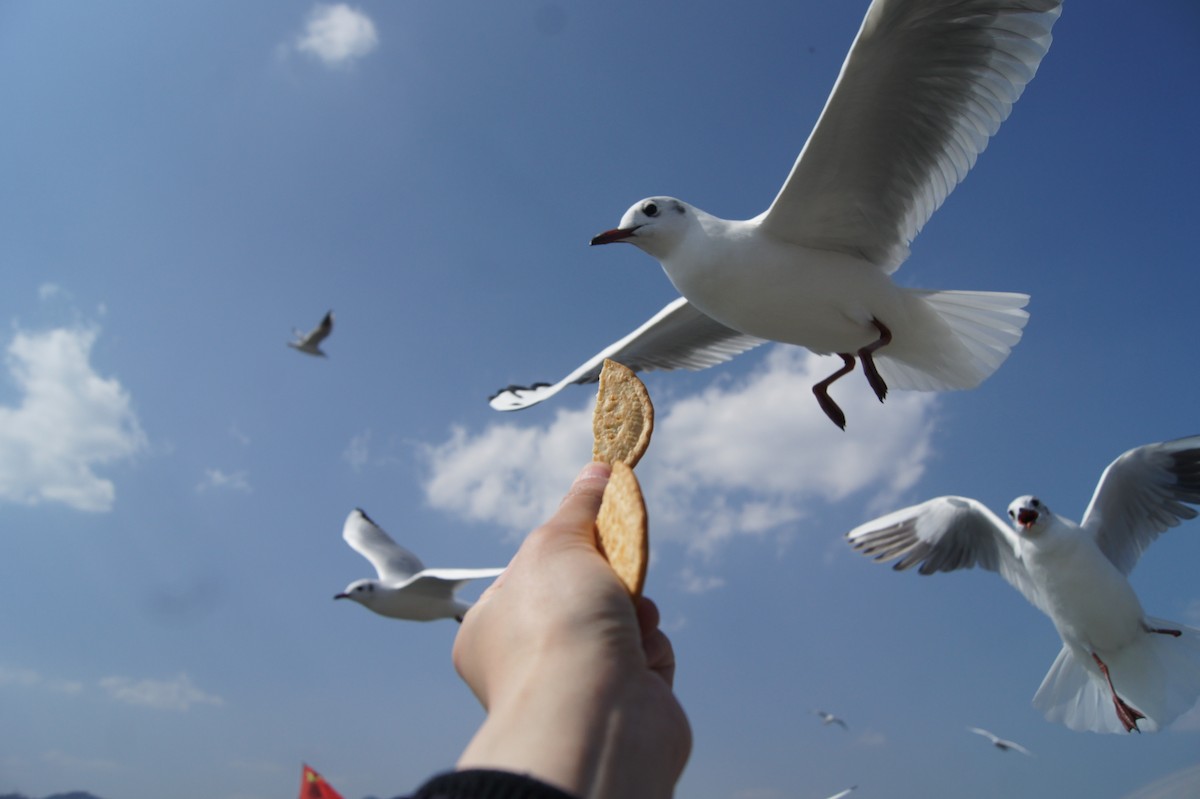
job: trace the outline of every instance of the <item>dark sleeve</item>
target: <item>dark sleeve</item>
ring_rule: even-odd
[[[442,773],[431,778],[406,799],[577,799],[572,794],[528,776],[499,770],[476,769]]]

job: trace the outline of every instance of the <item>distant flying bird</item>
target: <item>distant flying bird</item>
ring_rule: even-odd
[[[848,730],[848,726],[844,720],[831,713],[821,710],[813,710],[812,713],[821,718],[822,724],[826,726],[832,724],[840,725],[844,729]]]
[[[1052,513],[1045,503],[1033,496],[1017,497],[1008,508],[1012,529],[977,500],[952,496],[939,497],[868,522],[847,533],[850,545],[879,561],[899,558],[893,568],[903,570],[919,564],[922,575],[976,566],[996,571],[1052,620],[1064,644],[1032,702],[1047,718],[1077,730],[1112,732],[1161,729],[1194,706],[1200,698],[1200,630],[1146,615],[1127,577],[1143,551],[1164,531],[1198,515],[1190,505],[1200,503],[1200,435],[1131,449],[1112,462],[1103,473],[1080,525]]]
[[[812,388],[822,410],[842,429],[846,415],[827,392],[832,383],[854,370],[856,358],[879,401],[892,389],[931,391],[975,388],[1005,361],[1027,323],[1027,294],[902,288],[890,276],[908,258],[911,241],[976,161],[1034,75],[1051,42],[1051,29],[1060,14],[1061,0],[873,0],[824,109],[778,195],[766,211],[744,222],[719,218],[672,197],[656,196],[638,201],[623,215],[618,227],[593,237],[592,246],[627,241],[658,260],[681,297],[632,333],[603,350],[557,383],[504,388],[489,400],[496,410],[517,410],[545,400],[569,384],[595,382],[605,357],[639,370],[710,367],[768,340],[799,345],[821,354],[838,354],[844,365]],[[649,148],[669,149],[672,137],[659,130],[646,133]],[[691,90],[669,69],[655,79],[676,80],[675,91]]]
[[[858,785],[856,785],[841,791],[827,798],[828,799],[842,799],[847,796],[852,792],[857,789]]]
[[[967,727],[968,731],[982,736],[988,739],[997,748],[1003,751],[1013,750],[1029,756],[1033,756],[1029,750],[1014,741],[1003,739],[984,729],[975,727]]]
[[[350,599],[383,616],[414,621],[429,621],[442,618],[454,618],[460,622],[471,605],[456,598],[455,592],[462,584],[475,579],[497,577],[504,568],[462,569],[426,569],[417,556],[399,545],[360,509],[356,509],[348,515],[343,530],[343,539],[374,566],[379,579],[361,579],[352,583],[333,599]]]
[[[295,341],[287,342],[289,346],[307,354],[315,356],[326,357],[325,353],[320,349],[319,344],[332,332],[334,320],[333,310],[329,310],[318,325],[306,334],[294,329]]]

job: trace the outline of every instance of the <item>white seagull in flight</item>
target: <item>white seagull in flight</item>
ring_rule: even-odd
[[[352,583],[334,599],[350,599],[383,616],[414,621],[428,621],[444,618],[454,618],[460,622],[471,605],[456,598],[455,593],[459,586],[471,580],[497,577],[504,568],[462,569],[427,569],[416,555],[399,545],[360,509],[355,509],[348,515],[343,530],[343,539],[374,566],[379,579],[360,579]]]
[[[839,725],[844,729],[848,730],[848,726],[844,720],[831,713],[821,710],[813,710],[812,712],[820,718],[823,726],[827,726],[831,724],[835,724]]]
[[[988,739],[994,746],[1002,751],[1016,751],[1029,756],[1033,756],[1033,753],[1023,746],[1013,741],[1001,738],[992,733],[988,730],[976,727],[968,727],[967,730]]]
[[[898,558],[893,568],[903,570],[918,565],[922,575],[976,566],[998,572],[1053,622],[1064,644],[1032,702],[1049,719],[1079,731],[1114,732],[1162,729],[1200,701],[1200,630],[1146,615],[1127,577],[1143,551],[1164,531],[1198,515],[1191,505],[1200,504],[1200,435],[1131,449],[1108,465],[1079,524],[1056,515],[1036,496],[1019,496],[1008,507],[1012,528],[977,500],[953,496],[939,497],[868,522],[846,534],[852,547],[880,561]]]
[[[890,275],[908,258],[910,242],[975,162],[1034,75],[1051,42],[1051,29],[1060,14],[1061,0],[873,0],[824,109],[778,195],[766,211],[744,222],[723,219],[665,195],[640,200],[625,213],[618,227],[592,238],[592,245],[629,242],[657,259],[682,297],[553,385],[509,386],[489,399],[496,410],[517,410],[549,398],[568,384],[594,382],[606,357],[636,370],[707,368],[768,340],[799,345],[821,354],[838,353],[844,365],[812,388],[822,409],[841,428],[846,416],[827,392],[832,383],[853,370],[857,359],[880,402],[890,388],[927,391],[974,388],[995,371],[1020,339],[1027,317],[1027,294],[909,289],[896,285]]]
[[[287,343],[291,347],[310,355],[322,357],[327,357],[318,345],[332,332],[334,320],[333,311],[329,310],[318,325],[306,334],[294,329],[295,340]]]

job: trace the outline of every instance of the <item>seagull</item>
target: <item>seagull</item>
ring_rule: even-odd
[[[846,789],[845,789],[827,798],[828,799],[842,799],[857,789],[856,785]]]
[[[454,597],[456,589],[470,580],[497,577],[504,568],[462,569],[426,569],[417,556],[399,545],[361,510],[357,508],[348,515],[343,528],[343,539],[374,566],[379,579],[360,579],[352,583],[333,599],[350,599],[383,616],[414,621],[428,621],[444,618],[454,618],[460,622],[471,605]]]
[[[975,727],[967,727],[968,731],[982,736],[990,740],[993,745],[1002,751],[1017,751],[1028,756],[1033,756],[1033,753],[1021,745],[1013,741],[1003,739],[984,729]]]
[[[326,353],[321,350],[319,344],[332,332],[334,317],[332,310],[329,310],[318,325],[306,334],[294,328],[295,341],[287,342],[289,346],[307,354],[315,356],[326,357]]]
[[[844,720],[831,713],[821,710],[813,710],[812,712],[821,718],[823,725],[838,724],[844,729],[848,730],[848,726]]]
[[[846,415],[828,393],[832,383],[855,370],[856,358],[876,396],[883,402],[890,388],[929,391],[974,388],[998,368],[1021,337],[1028,318],[1026,293],[921,290],[899,287],[890,276],[908,257],[910,243],[983,151],[1035,73],[1051,42],[1051,28],[1061,13],[1061,0],[873,0],[824,109],[781,189],[767,210],[747,221],[725,220],[670,196],[641,199],[627,210],[617,227],[595,236],[590,244],[631,243],[658,260],[680,296],[632,333],[601,351],[557,383],[505,387],[490,398],[492,408],[509,412],[543,401],[570,384],[595,382],[606,357],[637,370],[701,369],[721,363],[768,340],[798,345],[820,354],[838,354],[843,366],[813,387],[819,406],[843,430]]]
[[[1008,507],[1011,528],[977,500],[954,496],[939,497],[865,523],[846,534],[851,546],[878,561],[896,559],[893,569],[904,570],[918,565],[921,575],[977,566],[997,572],[1052,620],[1064,644],[1032,701],[1049,719],[1074,729],[1113,733],[1161,729],[1194,706],[1200,698],[1200,630],[1146,615],[1127,577],[1143,552],[1162,532],[1198,515],[1191,505],[1200,504],[1200,435],[1133,448],[1114,460],[1104,471],[1079,524],[1053,513],[1044,501],[1031,495],[1018,497]]]

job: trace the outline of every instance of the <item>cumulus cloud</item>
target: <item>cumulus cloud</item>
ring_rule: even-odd
[[[346,4],[341,3],[333,5],[318,5],[310,12],[305,29],[295,42],[295,48],[300,52],[313,56],[328,66],[346,66],[367,55],[377,47],[379,39],[374,23],[365,13]]]
[[[131,458],[146,448],[146,438],[135,415],[129,394],[117,379],[100,377],[89,362],[98,331],[94,328],[57,328],[36,334],[18,331],[6,350],[5,365],[21,396],[15,406],[0,406],[0,500],[30,505],[46,502],[60,502],[79,510],[98,512],[110,510],[115,500],[114,483],[95,474],[94,468]]]
[[[187,711],[194,704],[224,705],[224,701],[221,697],[209,694],[196,687],[187,674],[181,673],[172,680],[133,679],[115,676],[102,679],[99,684],[114,699],[131,704],[161,710]]]
[[[840,365],[836,359],[818,357],[797,347],[775,346],[754,372],[742,379],[715,383],[698,394],[657,403],[654,442],[637,472],[653,516],[656,542],[676,541],[693,554],[710,555],[733,536],[765,534],[812,516],[824,506],[867,491],[866,506],[882,507],[913,485],[921,476],[930,453],[935,395],[896,391],[882,407],[862,380],[837,383],[837,396],[850,421],[848,433],[834,427],[815,404],[810,387]],[[430,505],[469,520],[495,523],[521,535],[554,511],[573,474],[591,455],[591,398],[582,409],[560,409],[544,427],[522,427],[510,422],[496,422],[475,435],[457,427],[443,443],[426,447],[425,495]],[[683,575],[690,590],[710,590],[714,578]]]
[[[206,468],[204,477],[196,487],[197,492],[202,493],[209,490],[230,490],[249,494],[252,490],[248,479],[247,473],[243,470],[231,472],[226,472],[218,468]]]

